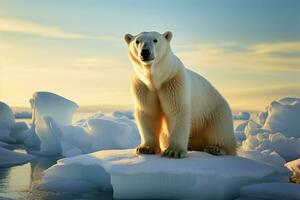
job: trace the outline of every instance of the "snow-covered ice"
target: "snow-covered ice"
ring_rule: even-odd
[[[299,159],[291,161],[285,164],[285,165],[288,169],[292,171],[293,175],[292,173],[291,179],[295,182],[299,184],[300,184],[300,157]],[[300,195],[299,196],[300,198]]]
[[[300,186],[299,184],[287,183],[258,183],[260,184],[255,184],[243,187],[240,191],[239,193],[240,197],[235,200],[255,200],[253,199],[262,200],[300,200]]]
[[[109,190],[113,189],[114,198],[121,199],[140,199],[144,198],[157,199],[201,198],[202,199],[230,199],[235,198],[240,187],[255,183],[268,182],[288,182],[288,170],[282,167],[277,167],[234,156],[215,156],[202,152],[189,152],[189,157],[184,159],[174,159],[164,158],[159,155],[136,155],[134,149],[126,150],[110,150],[100,151],[93,153],[59,160],[57,164],[45,171],[44,175],[44,179],[39,188],[55,191],[70,191],[72,187],[78,190],[90,190],[91,188],[105,190]]]
[[[15,152],[11,150],[10,150],[0,147],[0,167],[6,167],[10,166],[23,164],[26,163],[34,158],[35,157],[29,154],[26,154]]]
[[[233,119],[236,120],[249,120],[250,118],[250,113],[246,112],[240,112],[238,113],[233,115]]]

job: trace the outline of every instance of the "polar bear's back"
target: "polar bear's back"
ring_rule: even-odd
[[[186,77],[189,82],[191,90],[190,94],[191,96],[191,100],[192,110],[196,111],[198,114],[200,110],[201,112],[199,113],[207,113],[211,111],[216,107],[221,104],[226,103],[226,102],[220,93],[203,77],[195,72],[191,70],[186,68]]]

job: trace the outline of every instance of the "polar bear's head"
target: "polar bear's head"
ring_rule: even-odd
[[[128,45],[129,53],[129,57],[131,61],[139,65],[150,65],[155,62],[157,62],[163,57],[167,54],[170,48],[170,42],[172,38],[172,34],[169,30],[163,34],[161,34],[157,32],[142,32],[135,36],[128,34],[125,35],[125,40]]]

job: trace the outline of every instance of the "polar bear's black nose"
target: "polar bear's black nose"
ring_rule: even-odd
[[[151,54],[150,50],[148,49],[142,49],[141,54],[142,59],[144,60],[148,60]]]

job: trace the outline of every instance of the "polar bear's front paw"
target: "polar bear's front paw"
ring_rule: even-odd
[[[169,148],[171,147],[167,148],[163,153],[162,156],[166,157],[175,158],[182,158],[187,157],[187,151],[178,149],[176,148]]]
[[[152,147],[148,145],[141,145],[136,148],[136,153],[139,154],[155,154],[155,148]]]
[[[213,155],[217,155],[218,156],[227,154],[225,152],[220,146],[216,145],[209,145],[205,147],[203,151],[209,153]]]

